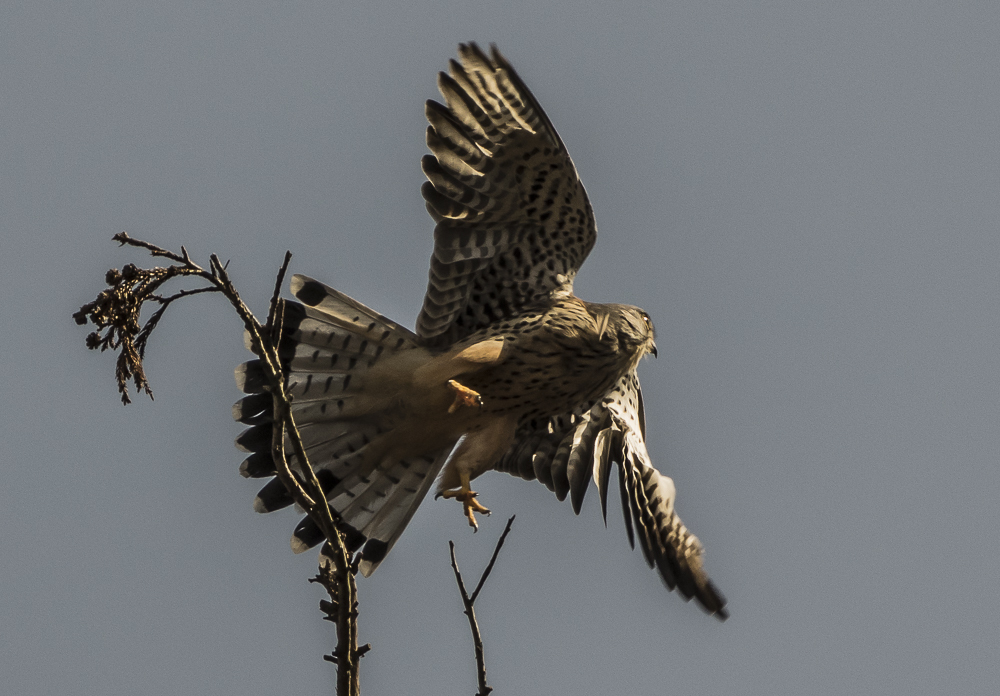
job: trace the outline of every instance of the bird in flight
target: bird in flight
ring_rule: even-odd
[[[477,514],[489,513],[470,486],[475,478],[491,469],[542,482],[562,501],[568,496],[578,514],[591,477],[595,480],[606,520],[611,469],[615,465],[628,537],[667,585],[720,619],[727,618],[726,601],[704,571],[702,545],[675,514],[675,484],[652,465],[645,444],[645,417],[636,368],[643,356],[657,353],[650,315],[634,306],[585,302],[573,294],[573,279],[596,241],[596,225],[590,202],[564,144],[534,96],[494,45],[489,56],[475,44],[464,45],[437,82],[445,103],[426,102],[428,154],[422,160],[425,206],[436,223],[428,286],[415,333],[315,279],[294,275],[290,290],[299,301],[281,300],[273,327],[294,419],[328,502],[339,517],[349,550],[360,553],[359,569],[367,577],[381,563],[436,480],[436,495],[459,500],[472,527]],[[234,418],[250,426],[236,441],[249,454],[239,470],[248,478],[273,477],[272,441],[273,407],[258,360],[237,367],[237,383],[247,396],[234,405]],[[283,508],[294,502],[280,480],[273,478],[260,491],[253,504],[260,513]],[[325,536],[307,516],[293,531],[292,546],[297,553],[317,545]]]

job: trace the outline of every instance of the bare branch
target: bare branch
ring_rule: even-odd
[[[326,502],[325,495],[305,452],[299,431],[295,426],[283,379],[272,385],[275,429],[273,435],[272,452],[277,474],[293,497],[325,534],[327,540],[320,555],[320,572],[317,579],[326,589],[331,599],[328,609],[321,605],[327,612],[327,618],[337,623],[338,645],[334,655],[324,657],[338,666],[337,696],[356,696],[360,693],[359,676],[359,658],[371,648],[358,649],[358,604],[355,572],[331,507]],[[255,345],[263,346],[260,353],[263,363],[265,355],[276,367],[279,363],[276,348],[280,343],[281,318],[277,315],[277,321],[273,322],[277,335],[267,332],[261,333],[259,324],[254,327],[260,337],[255,339]],[[285,437],[287,433],[299,462],[303,481],[290,469],[285,452]],[[213,265],[228,283],[224,269],[213,256]],[[279,315],[284,305],[278,302],[274,313]]]
[[[468,618],[473,639],[477,668],[478,686],[479,690],[476,696],[488,696],[493,690],[486,682],[486,673],[484,649],[478,624],[475,614],[474,603],[493,568],[500,550],[510,530],[516,516],[512,516],[507,523],[505,529],[499,539],[489,563],[483,573],[471,597],[467,592],[461,573],[458,567],[454,541],[449,541],[451,563],[465,609],[464,612]]]
[[[146,249],[154,256],[168,259],[176,265],[143,269],[129,263],[120,272],[113,268],[104,278],[109,287],[72,316],[81,326],[90,321],[98,328],[86,338],[90,349],[119,350],[115,376],[123,402],[129,403],[127,383],[132,378],[136,387],[153,396],[142,363],[147,341],[168,307],[177,299],[206,292],[218,292],[224,295],[239,314],[263,369],[268,391],[272,394],[274,403],[274,435],[272,450],[277,475],[294,499],[322,530],[327,539],[322,555],[319,576],[331,597],[330,607],[336,606],[338,683],[338,696],[357,696],[359,689],[358,659],[371,647],[357,648],[358,601],[353,566],[335,517],[309,461],[298,429],[293,418],[277,351],[281,322],[273,320],[283,307],[278,295],[291,256],[288,252],[280,269],[266,327],[261,325],[240,297],[219,257],[211,254],[209,271],[195,264],[185,247],[177,254],[121,233],[113,237],[119,244]],[[166,298],[155,293],[166,281],[179,276],[195,276],[207,282],[207,287],[181,291]],[[139,319],[145,301],[155,301],[161,305],[142,326]],[[299,472],[293,472],[286,455],[286,439],[291,445]]]

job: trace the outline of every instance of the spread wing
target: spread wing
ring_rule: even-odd
[[[641,392],[635,371],[624,377],[603,399],[592,405],[584,405],[574,413],[525,423],[519,430],[515,444],[495,468],[530,480],[536,478],[547,485],[561,501],[570,493],[575,512],[579,513],[591,474],[597,485],[605,520],[611,465],[618,464],[621,501],[630,544],[634,547],[636,536],[648,566],[656,568],[669,589],[677,588],[687,601],[694,597],[706,612],[724,620],[728,617],[725,598],[709,578],[703,567],[703,549],[698,539],[688,531],[674,509],[676,491],[673,481],[659,472],[651,463],[644,441],[645,428]]]
[[[429,181],[421,188],[430,213],[437,223],[428,287],[417,323],[417,334],[439,345],[448,345],[558,290],[571,291],[573,278],[596,241],[596,226],[589,200],[566,148],[537,101],[495,46],[488,57],[474,43],[459,47],[461,63],[451,61],[450,74],[439,74],[439,87],[447,105],[427,101],[427,143],[433,155],[423,157],[422,168]]]

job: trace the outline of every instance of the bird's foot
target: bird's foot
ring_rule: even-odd
[[[448,407],[448,413],[454,413],[462,407],[471,407],[482,408],[483,402],[479,393],[467,387],[453,379],[448,381],[448,385],[455,393],[454,402]]]
[[[478,525],[475,518],[475,513],[490,515],[491,511],[480,503],[477,499],[478,493],[466,488],[458,488],[460,489],[442,491],[438,496],[446,498],[453,498],[462,502],[464,511],[471,527],[478,532]]]

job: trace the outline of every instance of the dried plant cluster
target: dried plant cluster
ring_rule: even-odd
[[[120,351],[116,366],[116,378],[123,403],[131,403],[128,391],[128,380],[134,380],[136,391],[143,391],[152,398],[153,394],[145,374],[142,363],[148,339],[171,302],[182,297],[199,293],[220,291],[216,286],[181,291],[168,297],[156,293],[162,285],[174,277],[207,274],[204,270],[192,262],[185,249],[178,255],[132,238],[122,231],[113,238],[121,244],[148,248],[154,255],[168,258],[182,264],[146,269],[128,263],[121,271],[110,269],[104,277],[109,288],[101,292],[95,300],[84,305],[73,316],[79,325],[86,325],[89,320],[98,328],[86,338],[87,348],[104,350],[111,349]],[[143,306],[148,300],[161,305],[143,325],[140,318]],[[214,275],[216,259],[213,255],[213,271]]]

